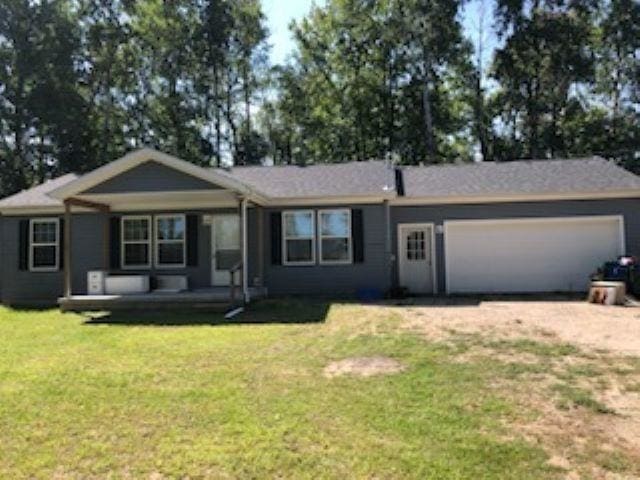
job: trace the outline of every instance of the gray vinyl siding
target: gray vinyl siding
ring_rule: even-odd
[[[305,207],[299,209],[308,210],[343,208],[361,209],[363,213],[364,243],[364,262],[345,265],[320,265],[316,247],[316,264],[309,266],[297,266],[273,265],[271,261],[271,250],[270,213],[288,210],[296,208],[272,208],[264,210],[265,240],[265,276],[269,294],[276,295],[302,295],[352,297],[360,288],[377,288],[384,291],[389,287],[391,279],[388,256],[385,250],[385,211],[383,205],[345,205],[347,206],[315,207]]]
[[[396,206],[391,208],[393,252],[397,252],[397,225],[403,223],[433,223],[437,226],[448,220],[463,220],[549,217],[612,215],[623,215],[625,227],[625,240],[628,254],[640,255],[640,199],[613,199],[607,200],[562,201],[544,202],[526,202],[450,205],[412,206]],[[444,294],[445,288],[444,235],[436,233],[436,260],[438,292]],[[394,285],[398,283],[397,262],[393,274]]]
[[[2,239],[3,249],[2,281],[3,285],[2,296],[3,303],[8,304],[52,303],[62,294],[63,286],[63,280],[62,271],[50,272],[31,272],[27,270],[19,270],[20,253],[19,248],[19,230],[20,220],[31,218],[53,217],[50,215],[43,216],[23,217],[3,217]],[[92,238],[91,243],[95,243],[96,239]]]
[[[363,213],[364,241],[364,262],[347,265],[322,265],[302,266],[273,265],[271,259],[270,214],[292,208],[250,208],[248,212],[249,269],[248,273],[250,285],[260,282],[260,267],[258,226],[259,216],[263,219],[264,256],[262,266],[264,276],[263,283],[271,295],[353,296],[359,288],[374,288],[385,290],[397,282],[397,262],[391,265],[389,252],[385,249],[386,237],[385,208],[382,204],[334,207],[306,207],[302,209],[344,208],[361,209]],[[391,252],[397,252],[397,228],[400,223],[432,223],[437,226],[448,220],[512,218],[556,217],[586,215],[623,215],[625,222],[625,238],[628,254],[640,254],[640,199],[605,200],[417,206],[391,206]],[[63,292],[63,272],[40,272],[20,271],[18,267],[19,257],[18,244],[20,220],[27,217],[0,217],[0,294],[4,303],[13,304],[46,303],[53,304]],[[95,269],[104,269],[103,227],[107,217],[101,214],[88,213],[73,215],[72,238],[73,294],[86,294],[86,272]],[[211,246],[211,229],[202,223],[202,215],[207,214],[236,212],[236,210],[176,211],[175,213],[196,214],[200,216],[198,236],[198,266],[179,269],[127,271],[114,273],[141,273],[153,275],[160,273],[187,274],[191,288],[204,288],[210,286],[211,274],[210,250]],[[438,291],[443,293],[445,280],[443,234],[436,234],[436,260]],[[130,214],[146,214],[146,212],[133,212]]]
[[[19,270],[19,224],[21,219],[38,218],[34,217],[0,217],[0,229],[1,265],[0,284],[7,287],[2,289],[2,302],[6,304],[54,304],[63,293],[63,277],[62,268],[55,272],[35,272]],[[72,215],[72,292],[77,295],[86,294],[87,272],[91,270],[105,270],[103,233],[104,223],[110,218],[119,214],[107,216],[100,214],[84,213]],[[199,214],[198,231],[198,266],[175,269],[160,269],[154,268],[143,270],[117,270],[105,269],[115,274],[174,274],[187,275],[190,289],[205,288],[211,286],[211,263],[210,259],[211,241],[211,228],[203,224],[202,214],[232,213],[238,210],[223,210],[160,212],[164,213]],[[250,285],[253,282],[257,260],[257,248],[250,252],[250,275]],[[250,212],[249,221],[249,232],[254,231],[256,216]],[[146,214],[146,212],[133,212],[128,214]]]
[[[196,190],[206,190],[219,189],[220,187],[211,183],[176,170],[154,161],[144,163],[93,187],[84,193],[102,194],[119,193],[142,192],[183,191]]]

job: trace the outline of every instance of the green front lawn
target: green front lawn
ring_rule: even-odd
[[[85,478],[89,477],[142,478],[448,478],[552,478],[562,472],[549,466],[543,449],[505,431],[503,419],[522,414],[513,403],[486,387],[498,375],[513,375],[496,363],[455,361],[459,346],[432,342],[399,328],[399,318],[390,310],[381,313],[353,305],[262,303],[237,320],[256,324],[223,324],[219,316],[202,313],[121,316],[88,322],[87,317],[55,311],[19,311],[0,309],[0,478]],[[407,365],[405,372],[389,376],[324,378],[322,369],[330,362],[348,357],[384,354]]]

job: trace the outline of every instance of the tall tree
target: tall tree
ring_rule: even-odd
[[[331,0],[322,8],[316,8],[303,20],[293,26],[298,48],[294,64],[280,73],[281,95],[277,118],[289,124],[293,146],[289,149],[296,162],[317,161],[336,161],[398,155],[407,162],[433,162],[469,156],[460,148],[460,139],[466,136],[467,113],[462,105],[465,87],[463,77],[469,73],[469,44],[464,40],[458,17],[460,3],[447,1],[405,1],[389,0],[374,2],[355,0]]]
[[[193,2],[185,1],[151,0],[142,0],[135,3],[132,27],[137,55],[141,60],[138,66],[141,78],[136,102],[143,112],[145,124],[141,126],[145,131],[146,143],[150,143],[167,152],[196,163],[203,163],[201,125],[202,119],[199,102],[195,90],[195,76],[198,72],[193,37],[198,13]]]
[[[221,164],[223,155],[223,143],[225,139],[223,122],[224,94],[223,82],[225,68],[231,60],[230,55],[231,34],[233,26],[232,8],[227,0],[210,0],[201,7],[201,23],[197,46],[201,61],[202,68],[198,79],[198,87],[204,98],[204,106],[205,116],[209,122],[207,135],[211,148],[211,152],[217,166]]]
[[[254,159],[256,152],[251,150],[257,145],[255,141],[258,135],[252,127],[252,103],[265,73],[267,60],[267,47],[266,42],[268,31],[265,25],[266,20],[262,12],[259,0],[236,0],[232,6],[233,25],[231,36],[231,53],[233,57],[230,66],[236,69],[236,73],[228,77],[239,83],[238,87],[241,94],[241,100],[244,105],[244,114],[238,123],[231,120],[234,125],[235,137],[234,159],[236,163],[243,164],[250,163],[250,159]],[[228,88],[229,94],[233,94],[233,88]]]
[[[593,30],[590,22],[591,0],[526,2],[522,0],[498,0],[497,16],[501,32],[512,32],[506,38],[504,46],[495,53],[494,75],[499,84],[499,97],[503,106],[503,123],[509,124],[513,133],[511,148],[502,152],[503,158],[514,158],[513,152],[519,153],[518,142],[522,145],[524,156],[530,158],[544,158],[567,154],[567,149],[561,131],[561,124],[573,89],[580,84],[592,82],[594,74],[590,43]]]
[[[31,2],[13,0],[0,3],[0,154],[3,193],[9,193],[43,180],[56,172],[63,172],[77,168],[90,152],[87,146],[87,131],[82,120],[87,115],[87,104],[78,87],[75,59],[79,56],[80,40],[75,13],[70,2],[60,1]]]
[[[128,95],[134,95],[136,87],[135,76],[130,67],[136,64],[129,44],[131,37],[129,25],[124,14],[125,8],[121,0],[89,0],[84,2],[80,11],[80,26],[83,32],[83,59],[80,70],[82,81],[86,89],[86,95],[90,101],[90,112],[88,120],[91,130],[91,148],[95,153],[94,157],[85,159],[82,165],[82,170],[88,170],[120,156],[125,152],[128,142],[127,130],[129,125],[126,99]]]

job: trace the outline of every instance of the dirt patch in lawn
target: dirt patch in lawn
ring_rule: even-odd
[[[405,366],[396,360],[388,357],[378,356],[372,356],[370,357],[357,357],[347,358],[339,361],[335,361],[326,366],[323,372],[325,377],[332,378],[337,376],[350,375],[365,377],[369,377],[377,375],[385,375],[398,373],[404,370]]]

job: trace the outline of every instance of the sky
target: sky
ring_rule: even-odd
[[[270,32],[271,56],[272,64],[276,64],[283,63],[288,55],[294,47],[293,39],[288,27],[292,20],[299,20],[307,14],[313,4],[320,6],[324,5],[324,0],[263,0],[263,8],[268,20],[268,24]]]
[[[268,20],[268,24],[271,35],[269,40],[271,45],[271,64],[282,64],[294,48],[294,42],[288,27],[292,20],[298,20],[305,16],[314,4],[318,6],[323,6],[326,0],[263,0],[263,8]],[[492,21],[491,16],[491,0],[472,0],[466,4],[461,16],[466,35],[473,39],[473,44],[477,43],[479,18],[481,12],[484,8],[485,16],[485,31],[488,31]],[[483,63],[487,64],[496,45],[496,40],[493,34],[484,33],[484,56]]]

